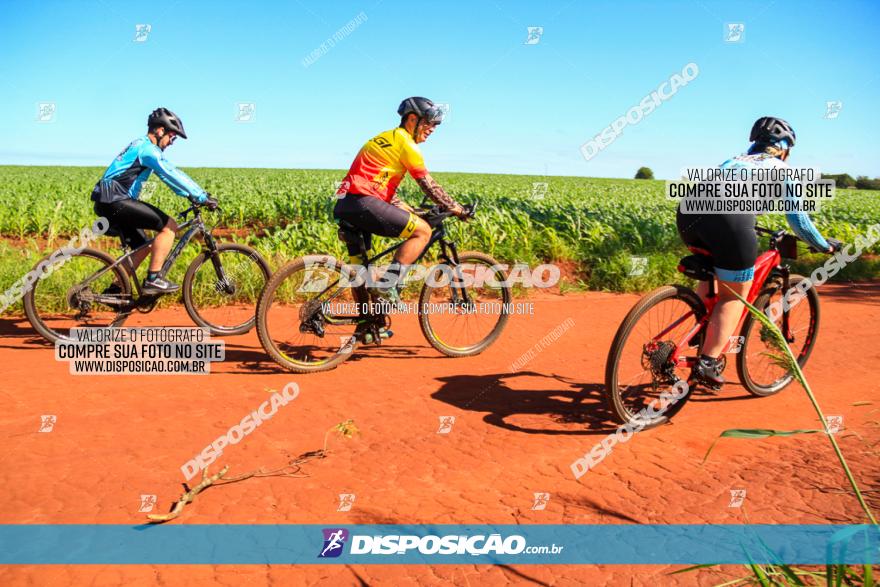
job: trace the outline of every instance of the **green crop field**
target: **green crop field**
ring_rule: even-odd
[[[662,181],[445,173],[435,175],[450,193],[464,203],[480,202],[479,216],[469,223],[448,222],[462,249],[480,249],[505,262],[563,262],[565,279],[562,289],[584,288],[623,291],[645,290],[670,281],[683,281],[674,268],[684,253],[675,226],[674,203],[665,200]],[[226,238],[255,246],[275,267],[302,254],[323,252],[343,255],[330,214],[333,204],[334,182],[342,179],[344,172],[329,170],[235,169],[193,168],[186,172],[220,200],[223,212],[213,216]],[[1,166],[0,179],[0,291],[5,290],[39,260],[96,219],[88,196],[103,168]],[[813,218],[822,233],[850,243],[880,220],[880,192],[839,190],[835,199]],[[865,279],[880,276],[880,263],[876,258],[880,245],[874,245],[870,255],[847,267],[835,279]],[[147,200],[168,212],[181,211],[186,203],[154,178],[149,183]],[[401,186],[401,196],[413,205],[422,200],[417,186],[408,178]],[[800,258],[795,267],[804,273],[822,262],[823,256],[811,255]],[[648,258],[643,275],[631,276],[632,256]],[[763,226],[786,228],[783,216],[762,217]],[[534,182],[547,182],[546,194],[535,196]],[[187,263],[185,258],[172,277],[181,279]],[[110,239],[102,239],[102,248],[112,249],[118,245]],[[198,248],[193,244],[188,254],[194,257]]]

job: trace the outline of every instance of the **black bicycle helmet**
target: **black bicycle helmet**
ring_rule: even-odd
[[[187,139],[182,122],[176,114],[165,108],[157,108],[148,116],[148,129],[152,129],[160,127],[175,133],[183,139]]]
[[[419,118],[419,122],[425,122],[431,124],[441,124],[444,114],[443,110],[437,106],[429,99],[422,97],[410,97],[402,101],[398,109],[398,113],[403,119],[409,114],[416,114]]]
[[[782,119],[774,117],[762,117],[755,122],[751,130],[749,141],[761,144],[775,144],[782,140],[786,140],[789,148],[795,146],[796,135],[789,123]]]

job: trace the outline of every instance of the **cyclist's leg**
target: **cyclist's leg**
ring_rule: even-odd
[[[695,366],[693,377],[713,387],[719,387],[725,382],[721,375],[719,358],[729,343],[730,336],[734,333],[744,307],[735,294],[746,297],[751,286],[757,254],[757,238],[754,228],[754,215],[684,215],[679,212],[677,222],[682,239],[690,246],[706,250],[712,255],[718,284],[717,293],[718,299],[708,322],[699,360]],[[708,290],[708,282],[702,282],[697,292],[704,297]]]
[[[117,233],[123,244],[136,252],[129,257],[132,269],[136,270],[149,253],[149,247],[139,250],[148,240],[143,230],[133,225],[129,209],[125,201],[119,201],[110,203],[95,202],[94,209],[96,214],[107,219],[110,227]]]
[[[426,222],[408,211],[371,196],[349,194],[337,203],[333,213],[335,217],[346,221],[368,233],[383,236],[407,239],[396,253],[393,262],[386,271],[381,280],[382,289],[390,289],[404,276],[409,265],[416,260],[427,244],[430,238],[431,231]]]
[[[406,266],[411,265],[419,256],[428,244],[432,232],[430,226],[421,218],[410,213],[409,221],[404,229],[398,236],[407,239],[396,252],[394,257],[394,261],[401,265]]]
[[[757,236],[754,230],[755,222],[754,215],[725,215],[717,217],[716,222],[710,222],[702,236],[713,256],[715,272],[718,282],[718,301],[708,324],[702,354],[716,358],[722,354],[735,330],[745,306],[736,296],[746,297],[752,284],[758,247]]]
[[[743,281],[733,281],[722,279],[718,279],[718,300],[707,325],[705,340],[700,353],[717,359],[723,353],[729,342],[729,337],[733,335],[743,311],[744,306],[734,294],[735,293],[744,298],[748,295],[752,282],[750,277]]]
[[[161,210],[153,205],[135,200],[125,200],[111,204],[113,217],[109,220],[119,227],[127,243],[132,247],[141,246],[145,241],[143,229],[152,230],[158,232],[149,248],[152,254],[145,286],[152,293],[163,293],[176,290],[179,286],[158,278],[158,274],[173,244],[177,226],[176,222]],[[136,268],[146,256],[147,249],[138,252],[133,259]]]
[[[152,253],[149,269],[150,273],[158,273],[161,269],[164,262],[173,245],[177,228],[177,222],[172,218],[168,218],[163,227],[158,232],[151,247]]]
[[[156,235],[151,246],[151,258],[149,266],[149,273],[158,273],[161,269],[164,262],[173,245],[177,227],[176,221],[161,210],[151,204],[134,200],[126,201],[126,214],[128,226],[156,231]]]

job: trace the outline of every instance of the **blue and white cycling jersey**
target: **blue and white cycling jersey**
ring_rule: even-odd
[[[90,198],[96,202],[109,203],[129,199],[137,199],[144,183],[154,171],[169,188],[180,196],[192,198],[201,203],[207,199],[207,193],[187,175],[165,159],[161,149],[152,143],[147,136],[142,136],[134,141],[115,158],[93,190]]]
[[[804,212],[786,213],[786,219],[793,232],[801,239],[820,251],[826,251],[830,248],[829,244],[817,230],[808,215]],[[790,168],[787,163],[778,158],[766,153],[759,154],[745,154],[729,159],[719,166],[723,169],[730,168],[744,168],[748,169],[763,168]],[[797,196],[785,196],[789,198],[794,198]]]

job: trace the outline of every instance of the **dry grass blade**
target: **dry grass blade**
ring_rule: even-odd
[[[878,525],[874,515],[864,498],[834,436],[829,429],[827,421],[805,376],[779,328],[761,311],[729,287],[727,288],[745,305],[751,315],[763,325],[762,332],[762,339],[766,334],[768,342],[774,347],[782,351],[786,362],[785,368],[789,369],[805,391],[822,424],[828,438],[850,484],[863,510],[872,524]]]

